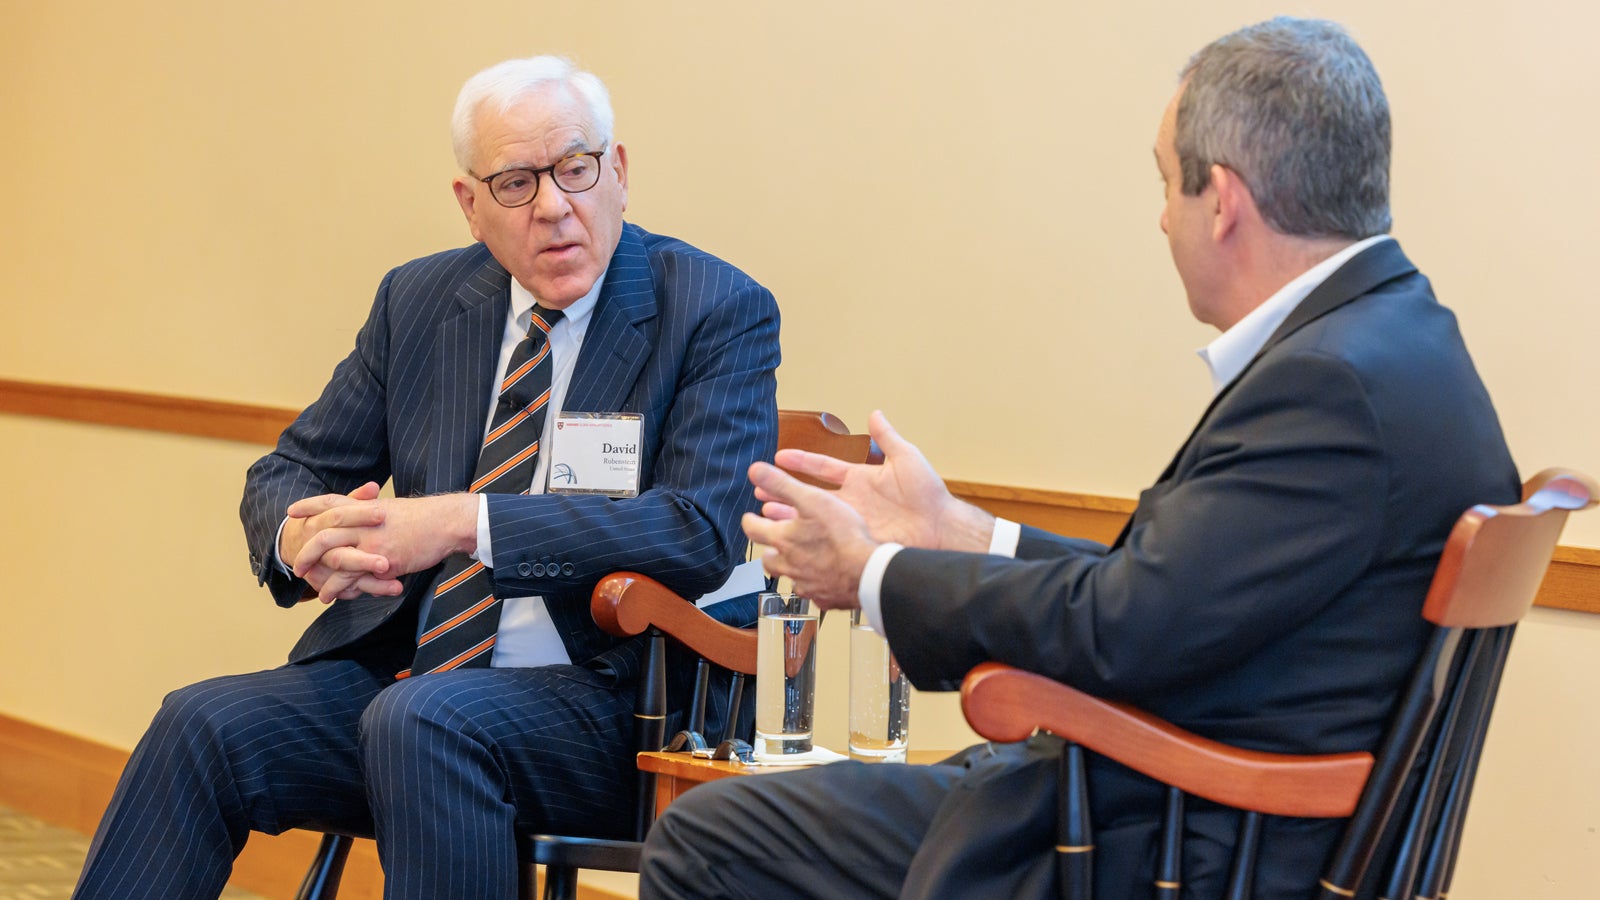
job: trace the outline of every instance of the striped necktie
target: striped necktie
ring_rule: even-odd
[[[547,336],[563,313],[536,305],[532,310],[528,334],[514,350],[501,385],[495,412],[483,445],[471,488],[474,493],[529,493],[537,460],[551,389],[553,365]],[[492,657],[501,610],[501,600],[494,596],[492,570],[464,555],[447,557],[439,574],[432,603],[411,669],[405,675],[445,671],[460,667],[488,667]]]

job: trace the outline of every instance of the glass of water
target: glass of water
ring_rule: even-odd
[[[910,683],[893,656],[885,638],[877,633],[859,609],[852,611],[850,627],[849,751],[851,758],[866,761],[905,762],[908,744]]]
[[[816,669],[816,639],[818,632],[818,611],[808,598],[768,592],[759,595],[756,728],[755,753],[769,756],[811,752]]]

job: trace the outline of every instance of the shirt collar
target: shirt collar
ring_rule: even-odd
[[[1214,394],[1218,394],[1239,375],[1293,310],[1315,289],[1351,258],[1366,248],[1389,238],[1387,234],[1367,238],[1354,243],[1312,267],[1285,285],[1233,326],[1196,352],[1208,366],[1211,372]]]
[[[564,309],[561,321],[571,323],[573,330],[581,330],[595,307],[609,268],[609,266],[596,280],[588,293]],[[526,330],[530,320],[531,310],[537,300],[519,281],[513,277],[510,282],[511,313],[519,328]]]

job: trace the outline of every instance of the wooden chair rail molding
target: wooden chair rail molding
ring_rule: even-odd
[[[270,445],[298,412],[282,408],[126,391],[0,379],[0,412]],[[952,493],[997,515],[1062,534],[1106,541],[1113,539],[1136,504],[1132,500],[953,480],[947,482]],[[1538,593],[1537,606],[1600,614],[1600,548],[1558,547],[1552,566]]]

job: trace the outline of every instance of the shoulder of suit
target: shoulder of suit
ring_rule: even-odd
[[[391,276],[427,277],[474,271],[494,260],[488,249],[483,243],[475,243],[468,246],[442,251],[417,258],[404,263],[391,270]]]
[[[383,278],[391,301],[400,296],[442,297],[451,295],[464,284],[474,282],[480,293],[495,294],[509,281],[509,277],[483,244],[477,243],[470,246],[448,250],[413,259],[391,269]]]
[[[715,270],[719,280],[727,279],[726,286],[730,292],[751,286],[764,289],[757,281],[735,265],[679,238],[653,233],[627,222],[624,234],[630,234],[641,243],[657,278],[685,270]]]
[[[1412,381],[1414,373],[1436,371],[1441,364],[1466,357],[1466,351],[1453,313],[1439,303],[1422,277],[1409,276],[1357,297],[1306,324],[1263,353],[1261,367],[1281,377],[1280,363],[1295,365],[1309,355],[1347,366],[1364,380],[1374,376]]]

